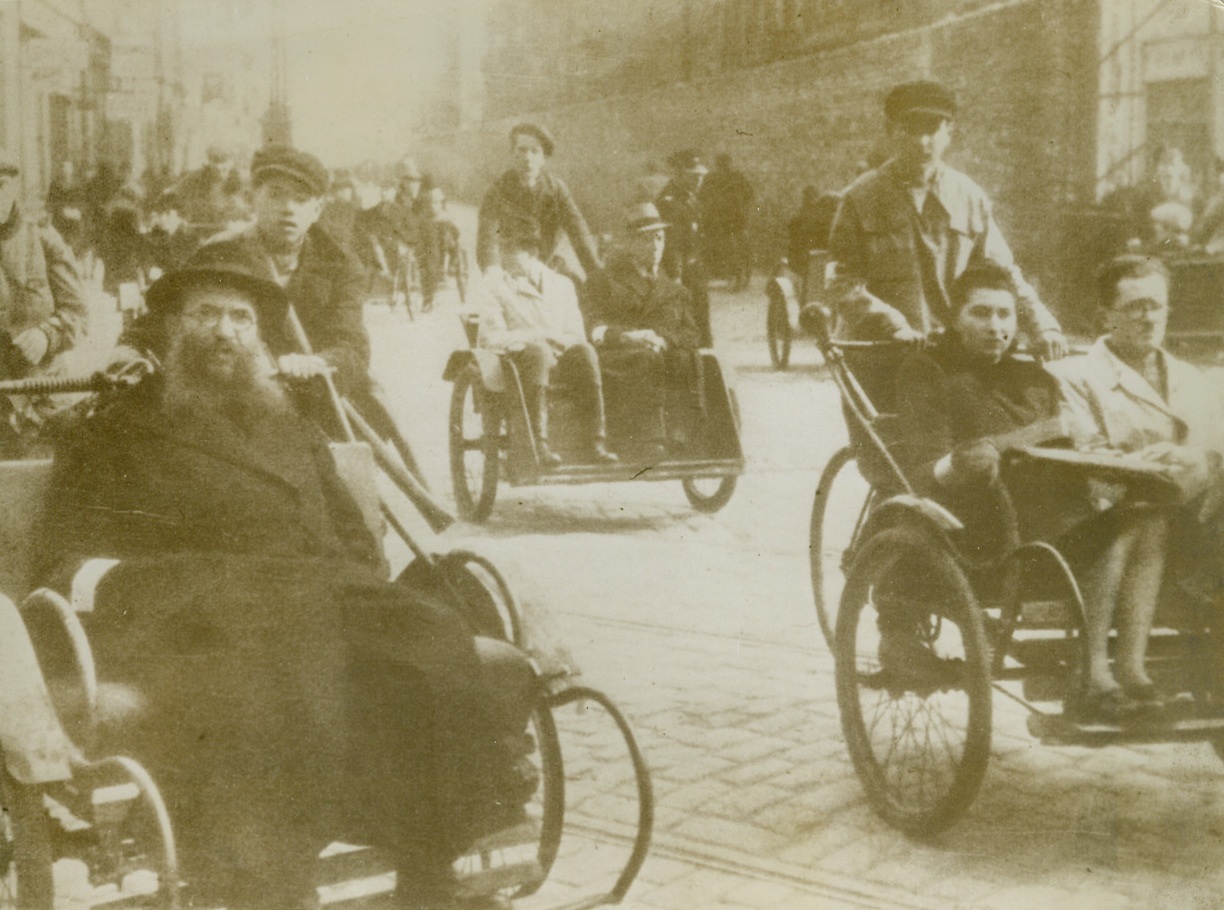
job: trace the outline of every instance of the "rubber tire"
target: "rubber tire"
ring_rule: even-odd
[[[490,416],[490,402],[476,370],[470,368],[463,371],[456,380],[452,392],[449,420],[449,452],[453,492],[459,517],[467,521],[477,523],[485,521],[491,513],[496,495],[500,469],[500,418]],[[470,486],[464,454],[476,440],[467,440],[464,436],[464,416],[470,395],[473,412],[479,408],[482,434],[479,441],[483,459],[483,468],[476,490]]]
[[[703,478],[684,478],[682,483],[685,494],[693,508],[702,513],[712,514],[722,509],[730,500],[735,490],[738,478],[734,476],[723,476],[720,480],[719,486],[713,494],[705,495],[696,485],[696,481]]]
[[[51,910],[54,904],[53,861],[50,840],[50,821],[44,810],[40,788],[18,783],[4,767],[4,756],[0,753],[0,805],[5,813],[0,818],[0,909],[7,910]]]
[[[775,370],[784,371],[789,368],[793,336],[785,298],[770,294],[767,312],[767,337],[771,362]]]
[[[836,451],[823,470],[813,500],[809,533],[809,562],[813,597],[820,629],[830,651],[835,650],[836,604],[825,604],[823,586],[826,575],[823,550],[825,515],[833,488],[841,471],[854,460],[853,451],[847,446]],[[850,553],[839,554],[839,562],[845,560]]]
[[[839,612],[836,633],[836,683],[841,723],[851,758],[873,810],[889,824],[913,838],[933,837],[953,825],[974,801],[983,779],[990,755],[992,709],[989,649],[981,610],[965,576],[947,549],[932,539],[934,533],[904,525],[880,531],[864,543],[851,568]],[[945,790],[930,808],[909,810],[894,801],[883,771],[872,748],[858,696],[860,677],[856,663],[859,620],[871,586],[905,555],[918,559],[928,569],[928,578],[937,579],[950,597],[951,603],[943,603],[943,621],[957,624],[964,647],[964,687],[969,703],[963,751]],[[913,728],[913,717],[906,725],[907,732]]]

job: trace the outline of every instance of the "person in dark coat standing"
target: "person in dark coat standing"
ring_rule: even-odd
[[[755,192],[747,177],[733,167],[729,154],[719,154],[715,160],[715,167],[705,180],[700,194],[705,221],[703,229],[707,260],[715,277],[731,279],[733,291],[747,288],[751,273],[751,250],[747,235],[747,227]]]
[[[56,458],[46,524],[47,581],[61,589],[84,559],[119,559],[98,584],[88,623],[100,675],[128,691],[128,711],[100,725],[101,748],[133,755],[150,769],[167,799],[194,905],[285,910],[314,905],[314,858],[336,836],[385,848],[397,862],[398,888],[406,907],[488,907],[488,902],[450,903],[452,862],[474,839],[516,821],[536,782],[522,764],[533,677],[525,657],[505,644],[474,638],[465,619],[436,594],[429,566],[414,564],[396,582],[388,582],[378,543],[339,476],[324,438],[287,402],[262,343],[261,329],[283,321],[287,300],[283,290],[256,271],[223,264],[168,273],[149,290],[149,318],[158,323],[160,371],[103,403],[65,437]]]
[[[544,166],[555,150],[555,141],[547,129],[535,123],[519,123],[511,129],[509,137],[514,166],[497,179],[485,196],[480,207],[476,248],[477,263],[482,272],[502,265],[498,239],[501,228],[508,223],[534,222],[539,225],[542,241],[541,260],[556,271],[558,264],[558,249],[562,235],[567,236],[583,270],[589,275],[602,265],[593,236],[565,182]]]
[[[702,233],[704,216],[701,199],[701,187],[708,169],[694,150],[676,152],[669,159],[675,175],[664,188],[655,204],[668,226],[662,267],[667,274],[680,282],[690,291],[703,347],[712,347],[708,288],[709,272],[702,247]]]
[[[627,213],[623,236],[624,250],[610,260],[606,269],[594,275],[588,285],[588,320],[604,376],[609,426],[614,441],[633,445],[643,457],[660,458],[689,440],[700,412],[700,336],[688,290],[660,272],[667,226],[652,203],[633,206]]]

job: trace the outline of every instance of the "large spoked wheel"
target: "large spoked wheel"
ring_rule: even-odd
[[[685,478],[682,482],[684,491],[690,503],[697,511],[705,513],[714,513],[720,510],[730,501],[737,484],[737,478],[733,476],[706,478]]]
[[[845,569],[853,553],[853,548],[871,506],[873,491],[855,468],[852,449],[844,447],[834,454],[822,472],[814,498],[810,522],[810,573],[814,600],[821,631],[830,650],[834,649],[837,610],[845,580]]]
[[[18,783],[4,768],[3,755],[0,753],[0,910],[52,910],[54,898],[49,820],[44,810],[41,789]]]
[[[786,300],[780,293],[776,294],[770,293],[767,314],[767,334],[771,363],[776,370],[783,371],[788,369],[792,344],[792,332]]]
[[[461,518],[468,521],[479,522],[486,520],[491,512],[495,499],[500,467],[500,417],[490,394],[485,391],[475,368],[463,371],[455,382],[452,395],[449,424],[449,450],[453,490],[457,509]]]
[[[988,763],[991,735],[991,689],[988,651],[981,611],[965,577],[952,556],[927,534],[908,526],[881,531],[864,543],[848,576],[836,627],[836,679],[841,722],[853,763],[873,809],[891,825],[912,836],[931,836],[951,826],[974,800]]]

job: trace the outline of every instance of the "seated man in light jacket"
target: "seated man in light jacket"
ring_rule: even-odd
[[[1162,346],[1168,319],[1169,273],[1156,257],[1125,255],[1106,263],[1098,277],[1098,301],[1108,332],[1082,357],[1062,361],[1049,367],[1061,378],[1071,433],[1078,448],[1128,452],[1165,465],[1181,491],[1182,508],[1173,525],[1174,541],[1143,557],[1148,566],[1176,556],[1175,577],[1183,577],[1181,562],[1209,575],[1208,584],[1218,590],[1220,562],[1218,536],[1208,529],[1219,521],[1224,458],[1224,400],[1217,385],[1201,371],[1171,355]],[[1119,680],[1130,695],[1147,696],[1155,690],[1142,665],[1157,600],[1153,591],[1149,610],[1129,613],[1129,622],[1120,623],[1118,652]],[[1108,673],[1107,638],[1116,614],[1127,615],[1128,604],[1105,603],[1100,610],[1089,609],[1087,636],[1090,675]],[[1102,571],[1122,573],[1126,562],[1120,561],[1102,567]],[[1160,572],[1154,572],[1152,585],[1160,585]]]
[[[503,270],[495,270],[487,276],[488,301],[482,312],[478,347],[498,349],[510,355],[519,372],[540,463],[547,468],[559,467],[562,459],[548,446],[548,388],[551,377],[562,378],[581,401],[591,462],[613,463],[619,459],[606,449],[606,426],[598,355],[586,339],[585,327],[572,281],[548,268],[540,261],[540,231],[537,222],[520,219],[501,224],[500,245]]]

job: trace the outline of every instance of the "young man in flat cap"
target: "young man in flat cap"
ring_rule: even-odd
[[[501,226],[512,221],[532,220],[538,225],[541,238],[540,258],[551,268],[556,268],[561,234],[567,236],[582,268],[588,275],[602,266],[595,241],[565,182],[545,167],[555,148],[554,138],[547,129],[535,123],[519,123],[511,129],[509,138],[513,164],[493,185],[485,196],[480,207],[476,248],[477,263],[482,272],[502,265],[498,241]]]
[[[98,585],[89,628],[101,678],[125,686],[134,709],[99,728],[99,749],[133,755],[151,770],[171,809],[193,906],[285,910],[315,907],[315,857],[331,841],[341,836],[386,849],[397,864],[400,907],[423,910],[500,907],[496,900],[455,900],[451,863],[474,839],[517,821],[536,777],[523,763],[534,678],[524,655],[498,642],[474,639],[465,618],[438,596],[429,565],[414,564],[394,582],[388,581],[379,544],[339,476],[324,438],[289,404],[264,345],[277,342],[288,304],[285,291],[257,266],[222,261],[168,273],[148,290],[148,339],[163,368],[105,401],[61,439],[48,506],[44,549],[46,581],[61,588],[85,559],[119,559]]]
[[[970,178],[946,164],[943,157],[950,144],[957,105],[953,91],[931,80],[901,84],[888,93],[884,105],[891,156],[883,165],[864,174],[846,190],[832,230],[829,247],[838,265],[839,308],[858,337],[917,339],[948,324],[950,317],[948,286],[971,265],[991,259],[1009,270],[1016,288],[1021,327],[1041,357],[1054,360],[1066,354],[1067,344],[1058,322],[1023,277],[993,215],[992,204],[982,189]]]
[[[56,355],[72,347],[85,325],[87,314],[78,271],[71,249],[51,226],[41,227],[24,217],[18,202],[21,186],[17,158],[0,149],[0,379],[15,379],[37,375]],[[36,432],[41,420],[41,406],[35,401],[19,413],[0,409],[0,419],[11,418],[0,430],[0,455],[17,458]]]
[[[663,263],[666,273],[683,284],[692,296],[694,312],[699,327],[701,346],[712,346],[708,290],[709,270],[703,254],[703,232],[705,220],[701,194],[704,180],[709,171],[697,152],[690,149],[674,153],[669,160],[675,174],[656,200],[657,208],[668,225]]]
[[[643,203],[628,209],[621,235],[622,250],[610,258],[607,268],[593,276],[588,286],[587,314],[604,377],[609,421],[615,439],[634,445],[638,457],[658,460],[689,440],[700,401],[699,352],[700,332],[693,313],[690,292],[661,271],[667,225],[653,204]]]

